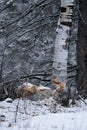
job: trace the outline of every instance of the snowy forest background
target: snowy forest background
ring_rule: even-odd
[[[60,16],[61,9],[60,4],[61,6],[61,1],[55,0],[14,0],[1,0],[0,3],[0,96],[1,100],[5,99],[7,97],[15,98],[16,92],[15,88],[22,83],[26,81],[28,81],[37,85],[41,84],[45,86],[53,87],[51,82],[52,74],[55,73],[55,69],[53,66],[54,63],[55,41],[57,33],[59,14]],[[86,91],[87,85],[86,77],[87,75],[87,55],[86,34],[87,36],[86,29],[87,25],[86,21],[87,17],[86,10],[86,4],[87,4],[86,0],[82,1],[78,0],[80,1],[75,0],[74,4],[72,25],[71,29],[69,33],[70,37],[68,40],[69,40],[70,44],[69,46],[63,46],[68,49],[68,56],[69,54],[67,61],[68,66],[67,69],[67,86],[72,88],[76,88],[78,90],[79,94],[85,97],[86,97],[87,93]]]
[[[62,130],[87,130],[87,121],[86,123],[87,115],[87,35],[86,31],[87,27],[87,0],[0,0],[0,129],[5,130],[11,129],[12,130]],[[56,76],[59,78],[56,80]]]

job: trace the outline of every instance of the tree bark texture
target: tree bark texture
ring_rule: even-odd
[[[54,61],[53,65],[54,71],[53,73],[56,73],[58,76],[60,81],[68,82],[69,75],[68,71],[69,69],[67,68],[71,67],[72,69],[72,66],[76,66],[77,65],[76,56],[76,42],[71,41],[72,36],[72,34],[73,36],[72,31],[75,32],[72,30],[73,26],[73,19],[74,13],[75,1],[73,0],[61,0],[61,9],[60,16],[58,22],[57,33],[55,43],[55,48]],[[76,33],[77,35],[77,26],[75,31]],[[72,73],[71,76],[72,78]]]

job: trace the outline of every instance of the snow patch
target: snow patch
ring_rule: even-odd
[[[13,102],[6,102],[11,99],[9,99],[3,100],[5,101],[0,102],[0,129],[3,130],[9,130],[7,129],[16,130],[87,130],[87,121],[86,123],[87,115],[87,106],[82,100],[76,101],[76,105],[68,107],[64,107],[59,104],[55,103],[57,102],[51,98],[47,99],[45,99],[41,101],[32,101],[28,99],[24,100],[20,99],[13,100]],[[16,117],[16,121],[15,123],[15,119]],[[84,101],[87,102],[87,100]],[[56,109],[56,111],[53,110]],[[17,109],[18,107],[18,111]]]

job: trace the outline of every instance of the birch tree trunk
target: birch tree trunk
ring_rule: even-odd
[[[67,82],[67,75],[68,59],[68,48],[70,41],[70,30],[72,26],[73,9],[74,7],[74,0],[61,0],[61,10],[58,22],[57,33],[55,43],[55,48],[54,61],[53,66],[54,70],[54,74],[55,72],[58,76],[58,80],[60,81]]]
[[[67,88],[62,94],[62,98],[61,98],[63,105],[68,105],[69,101],[69,99],[72,99],[72,104],[75,103],[76,95],[76,82],[77,68],[77,57],[76,53],[77,49],[76,50],[77,46],[76,44],[77,42],[78,24],[78,17],[77,4],[78,4],[77,0],[61,0],[61,9],[60,16],[58,21],[57,34],[55,42],[55,48],[54,61],[53,65],[54,71],[53,73],[56,73],[58,76],[58,80],[61,81],[66,82],[67,84]]]

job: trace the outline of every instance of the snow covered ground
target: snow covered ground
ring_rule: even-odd
[[[17,99],[13,101],[9,101],[9,99],[7,99],[4,101],[0,102],[0,130],[87,130],[87,105],[82,101],[77,101],[76,105],[75,106],[65,107],[62,106],[57,104],[52,98],[51,98],[40,101],[34,101],[26,100],[24,101],[20,99],[20,100]],[[84,101],[87,102],[87,100]]]

